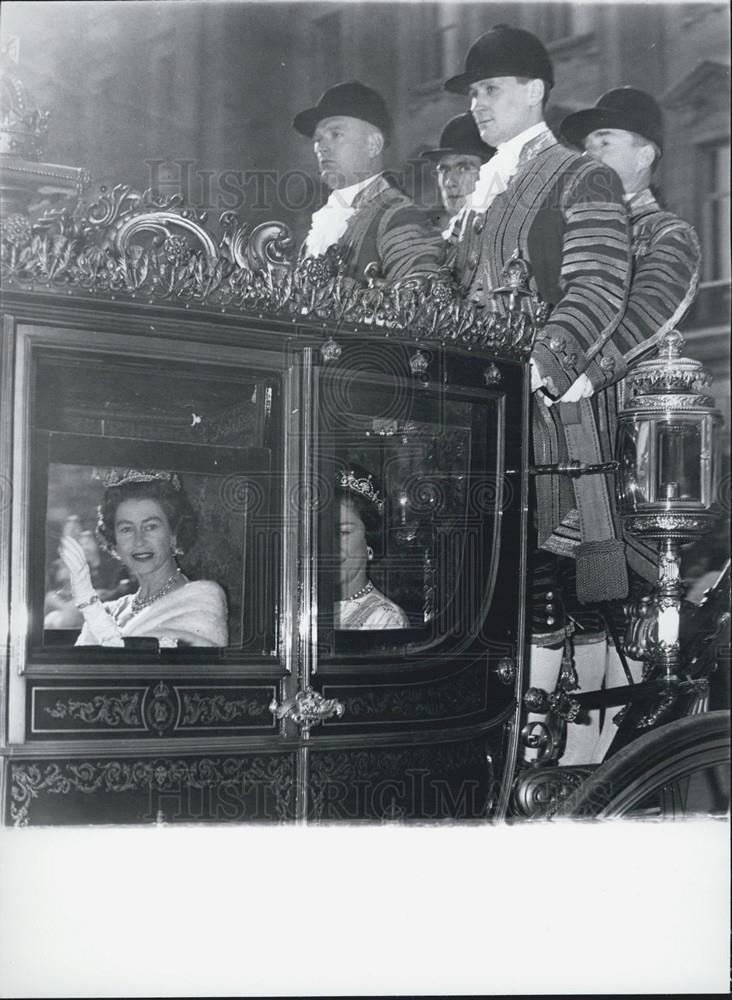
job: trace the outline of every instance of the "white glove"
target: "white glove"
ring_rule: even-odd
[[[80,604],[88,602],[95,593],[91,580],[90,570],[82,547],[79,542],[70,535],[61,537],[59,548],[59,556],[69,572],[71,589],[74,602]]]
[[[545,405],[550,406],[559,403],[573,403],[593,395],[594,389],[590,380],[587,375],[583,372],[558,400],[553,400],[545,395],[544,399]]]
[[[533,359],[530,359],[530,370],[531,384],[530,388],[532,393],[537,391],[543,387],[546,383],[546,379],[541,377],[538,367]]]
[[[74,602],[81,612],[85,621],[101,645],[110,646],[125,646],[119,627],[104,607],[91,583],[91,576],[82,545],[68,534],[60,539],[59,556],[69,572],[71,589]]]

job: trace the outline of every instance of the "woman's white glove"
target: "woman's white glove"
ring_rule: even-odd
[[[101,603],[98,595],[92,585],[90,570],[82,547],[77,540],[70,536],[63,536],[60,541],[59,556],[69,572],[71,589],[74,602],[81,612],[86,622],[99,644],[107,646],[123,646],[124,642],[119,627]]]
[[[60,539],[59,554],[62,561],[68,570],[69,574],[73,600],[77,605],[85,603],[92,599],[96,592],[92,586],[90,570],[82,547],[78,541],[68,534]]]

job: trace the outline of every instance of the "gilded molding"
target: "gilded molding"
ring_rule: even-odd
[[[515,782],[512,795],[513,809],[516,815],[529,819],[549,819],[559,807],[583,782],[594,770],[594,766],[586,766],[556,767],[530,770],[520,773]]]
[[[162,681],[159,681],[155,688],[146,692],[143,711],[145,722],[148,728],[155,731],[161,737],[168,734],[176,727],[176,723],[180,713],[180,703],[175,690],[171,691],[170,687]]]
[[[56,720],[74,719],[91,725],[100,723],[110,727],[125,726],[142,726],[141,699],[139,693],[122,693],[117,696],[97,695],[87,701],[81,701],[71,698],[64,700],[58,699],[53,706],[44,706],[43,711]]]
[[[667,717],[681,695],[705,696],[709,690],[709,682],[707,678],[703,677],[683,681],[677,685],[669,685],[662,693],[652,709],[642,716],[635,724],[635,729],[651,729]]]
[[[259,728],[272,727],[267,714],[273,687],[265,686],[252,689],[205,684],[200,691],[196,685],[169,684],[161,680],[143,687],[111,691],[97,688],[47,688],[40,686],[33,689],[33,706],[34,734],[45,735],[55,732],[65,734],[126,728],[152,732],[161,737],[192,728],[204,729],[236,723],[246,725],[248,720],[260,719]],[[69,725],[74,722],[82,724],[75,729]],[[58,724],[54,727],[50,719]]]
[[[467,810],[469,818],[490,815],[497,786],[493,760],[483,739],[460,743],[388,749],[366,749],[310,752],[309,819],[316,821],[334,819],[442,819],[461,809]],[[482,778],[461,779],[458,785],[451,789],[448,780],[449,773],[459,774],[470,768]]]
[[[650,530],[665,532],[706,532],[714,526],[711,514],[706,517],[693,514],[657,512],[650,511],[646,513],[640,513],[635,515],[627,516],[625,520],[626,527],[631,531],[642,533],[646,533]]]
[[[673,396],[661,394],[657,396],[647,395],[642,397],[642,402],[630,402],[628,409],[656,410],[666,413],[682,410],[694,410],[707,408],[712,404],[712,400],[709,396],[697,394],[681,394]]]
[[[86,760],[44,764],[9,761],[10,817],[13,825],[20,828],[29,824],[31,806],[43,796],[53,795],[138,792],[146,789],[161,793],[179,793],[183,788],[199,789],[226,788],[244,791],[258,784],[270,791],[274,799],[278,817],[282,820],[293,819],[294,778],[292,761],[289,756],[281,754],[253,756],[242,758],[225,758],[133,760]]]
[[[260,716],[267,712],[269,705],[250,697],[228,698],[223,694],[203,695],[197,692],[182,694],[183,714],[179,724],[179,729],[188,726],[212,725],[219,722],[229,723],[240,719]]]
[[[514,272],[489,309],[463,298],[448,269],[433,277],[411,278],[389,284],[372,276],[365,287],[341,274],[339,251],[334,247],[320,257],[298,258],[292,234],[283,223],[271,222],[251,227],[229,212],[220,216],[217,235],[209,227],[206,213],[186,207],[180,194],[165,198],[151,191],[139,192],[120,184],[91,204],[52,210],[32,221],[19,214],[7,220],[2,232],[0,271],[5,288],[66,292],[154,303],[176,303],[210,310],[273,315],[306,324],[312,320],[323,336],[328,323],[337,329],[366,327],[374,333],[426,343],[451,344],[491,355],[527,358],[536,333],[546,320],[546,308],[530,299],[528,291],[517,287]],[[336,357],[331,330],[324,338],[328,357]],[[521,260],[509,262],[514,271]]]
[[[494,668],[494,673],[502,684],[509,687],[514,685],[517,674],[516,660],[512,657],[506,656],[499,659],[498,663]]]
[[[345,708],[341,702],[333,698],[327,699],[320,693],[307,686],[293,697],[280,704],[274,699],[270,702],[269,710],[278,721],[287,718],[293,722],[301,729],[304,739],[308,738],[312,727],[335,715],[340,717],[344,714]]]
[[[384,716],[402,721],[406,719],[438,719],[470,714],[481,710],[485,705],[486,688],[484,667],[464,670],[455,678],[440,682],[380,690],[365,688],[356,694],[340,694],[350,722],[360,720],[364,717]]]
[[[686,400],[696,395],[702,400],[701,406],[710,406],[712,401],[702,395],[711,384],[712,378],[699,361],[682,356],[683,337],[676,329],[669,329],[663,335],[654,354],[631,369],[626,380],[626,393],[625,408],[629,411],[646,408],[649,397],[656,397],[651,404],[652,408],[675,407],[676,397],[680,396]]]

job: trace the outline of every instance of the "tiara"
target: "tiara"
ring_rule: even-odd
[[[143,483],[157,481],[164,482],[178,492],[182,488],[180,480],[176,473],[163,471],[128,469],[114,469],[107,473],[103,480],[105,488],[111,488],[120,486],[130,483]]]
[[[339,481],[339,486],[362,496],[373,504],[379,512],[382,512],[384,507],[384,501],[380,496],[378,490],[374,487],[371,476],[363,477],[357,477],[352,470],[340,472]]]

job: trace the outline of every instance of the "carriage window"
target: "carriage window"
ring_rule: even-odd
[[[272,477],[277,381],[222,367],[116,358],[89,352],[48,352],[38,354],[33,390],[29,584],[32,605],[31,646],[38,653],[74,648],[75,656],[100,646],[194,654],[199,647],[218,648],[223,656],[238,653],[273,655],[276,646],[275,593],[280,539],[270,526],[277,502],[276,477]]]
[[[506,498],[502,462],[502,399],[497,393],[424,386],[396,378],[325,376],[321,390],[321,475],[333,501],[324,505],[320,521],[321,559],[318,602],[321,661],[333,656],[427,647],[468,638],[486,607],[497,560],[499,512]]]

